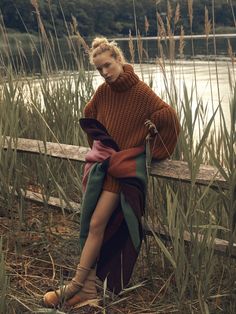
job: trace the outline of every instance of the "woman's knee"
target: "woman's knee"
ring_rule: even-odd
[[[89,233],[92,235],[99,236],[103,236],[103,235],[105,228],[104,224],[96,217],[92,217],[91,221],[90,222]]]
[[[106,191],[103,191],[98,202],[94,212],[91,218],[89,231],[90,235],[94,235],[99,236],[99,235],[103,236],[106,226],[112,213],[116,207],[118,202],[119,198],[118,194]]]

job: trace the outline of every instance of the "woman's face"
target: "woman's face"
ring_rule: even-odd
[[[96,56],[93,60],[94,64],[102,77],[107,81],[105,82],[111,83],[115,81],[123,71],[123,66],[119,57],[116,59],[112,56],[110,51],[106,51]]]

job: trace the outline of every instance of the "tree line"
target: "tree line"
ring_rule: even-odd
[[[192,24],[192,32],[195,34],[204,33],[205,13],[205,8],[208,8],[209,20],[212,20],[212,3],[214,3],[214,17],[216,26],[231,27],[235,27],[236,4],[236,0],[201,0],[129,0],[100,0],[98,1],[90,0],[0,0],[0,11],[6,28],[22,32],[38,32],[37,12],[35,10],[35,6],[39,8],[40,15],[46,30],[52,33],[56,30],[57,36],[63,36],[69,31],[65,26],[71,22],[72,16],[76,19],[79,31],[82,36],[88,37],[96,35],[103,35],[112,37],[121,36],[127,36],[131,32],[134,36],[137,31],[144,36],[156,36],[158,32],[158,22],[157,15],[162,20],[165,26],[168,18],[170,27],[174,29],[175,34],[179,34],[182,27],[187,35],[190,31],[190,24],[191,8],[189,4],[193,3],[192,10],[193,17]],[[175,21],[178,13],[178,21]]]

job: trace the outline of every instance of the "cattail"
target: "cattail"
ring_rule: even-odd
[[[211,31],[211,21],[209,20],[208,11],[207,7],[205,5],[205,33],[207,38],[208,38]]]
[[[172,32],[170,22],[168,18],[166,20],[167,25],[166,23],[167,27],[167,34],[169,37],[172,36]]]
[[[175,26],[178,22],[180,18],[180,4],[178,3],[176,7],[174,20],[174,24]]]
[[[170,22],[168,18],[166,19],[167,27],[167,33],[169,37],[169,56],[170,60],[174,60],[175,52],[175,41],[173,36],[173,32],[172,31]]]
[[[69,23],[69,26],[68,31],[71,36],[74,34],[74,27],[73,23]]]
[[[35,8],[36,12],[38,11],[38,4],[37,0],[31,0],[31,3],[34,8]]]
[[[179,50],[180,58],[183,59],[184,57],[184,48],[185,44],[184,39],[184,29],[182,25],[181,26],[181,31],[180,35]]]
[[[129,30],[129,41],[128,46],[129,44],[129,50],[131,58],[131,63],[134,63],[135,49],[134,51],[133,38],[131,32],[131,30]]]
[[[161,16],[157,11],[156,15],[157,13],[158,28],[158,33],[159,37],[166,37],[166,32],[163,20],[162,20]]]
[[[75,17],[72,15],[72,22],[71,26],[72,26],[73,33],[76,33],[77,31],[78,23]]]
[[[169,1],[167,1],[167,17],[170,22],[171,19],[173,14],[171,6]]]
[[[89,47],[82,36],[81,35],[79,31],[77,29],[76,35],[78,39],[78,40],[81,44],[83,47],[85,51],[85,52],[89,52],[90,48]]]
[[[71,27],[74,34],[76,34],[78,41],[82,46],[86,52],[89,52],[89,47],[86,43],[84,39],[81,35],[79,31],[77,30],[78,24],[78,23],[75,17],[72,14],[72,22]]]
[[[145,16],[145,33],[147,34],[149,30],[149,25],[150,27],[149,22],[147,18],[147,16]]]
[[[143,51],[143,44],[141,35],[139,31],[138,32],[138,39],[137,44],[138,42],[138,49],[139,59],[140,63],[142,61]]]
[[[39,8],[38,1],[36,0],[31,0],[31,3],[35,10],[35,12],[37,16],[37,18],[39,29],[41,33],[43,38],[46,39],[47,39],[46,32],[41,18]]]
[[[190,23],[190,27],[192,28],[193,16],[193,0],[188,0],[188,11]]]

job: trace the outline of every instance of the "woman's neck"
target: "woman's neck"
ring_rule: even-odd
[[[133,67],[129,64],[124,64],[123,69],[123,71],[116,80],[115,82],[109,83],[108,83],[112,90],[118,92],[123,92],[129,89],[134,85],[138,83],[139,79],[139,78],[134,72]]]

